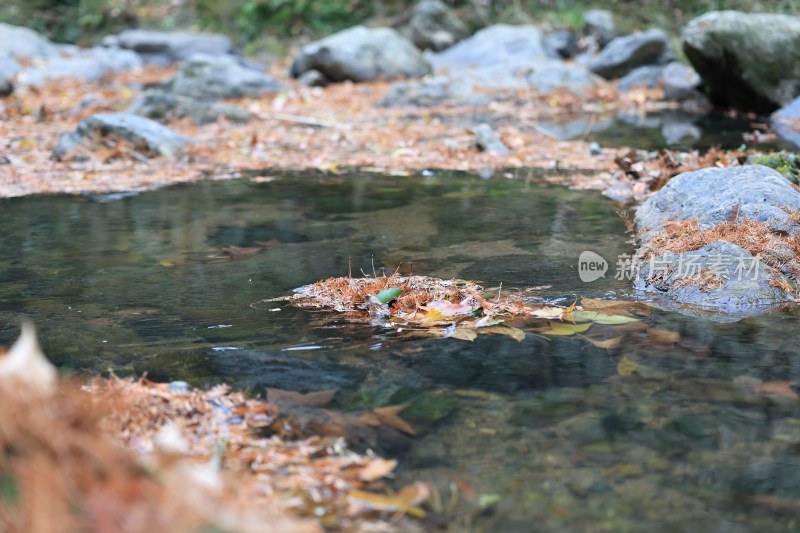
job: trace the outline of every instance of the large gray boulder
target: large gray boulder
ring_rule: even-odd
[[[635,263],[635,286],[641,290],[661,295],[680,305],[710,308],[722,315],[744,316],[764,305],[770,305],[794,299],[794,295],[779,288],[775,282],[781,275],[745,250],[729,242],[721,240],[684,253],[661,253],[646,245],[655,237],[662,233],[666,221],[696,219],[701,230],[733,221],[754,220],[762,222],[775,234],[800,235],[800,225],[789,216],[800,211],[800,195],[782,175],[760,164],[731,168],[710,168],[684,173],[672,179],[659,191],[646,200],[636,212],[637,241],[642,247],[637,253]],[[786,250],[772,249],[767,254],[782,254],[779,262],[794,259],[792,249],[787,245]]]
[[[434,68],[460,69],[504,69],[510,71],[529,68],[535,62],[548,58],[541,31],[533,25],[515,25],[497,24],[483,29],[452,47],[440,53],[428,56]]]
[[[20,85],[40,87],[49,82],[60,79],[71,79],[91,83],[100,81],[109,71],[103,62],[98,59],[87,57],[74,57],[70,58],[52,58],[43,66],[22,70],[17,76],[17,80]]]
[[[759,165],[747,165],[742,167],[722,168],[708,168],[681,174],[673,178],[660,190],[645,201],[637,211],[635,220],[640,241],[646,242],[661,229],[668,219],[683,220],[696,217],[702,230],[727,222],[733,213],[737,212],[739,218],[747,218],[763,222],[775,231],[783,232],[800,230],[800,226],[789,218],[789,213],[800,211],[800,192],[794,189],[788,180],[772,169]]]
[[[729,11],[715,11],[703,15],[689,22],[682,34],[682,44],[684,52],[709,89],[712,99],[720,104],[760,112],[770,112],[787,103],[800,94],[800,17],[786,15]]]
[[[117,47],[134,51],[138,53],[147,61],[162,63],[167,63],[185,60],[195,54],[220,55],[228,55],[234,52],[233,42],[227,37],[219,34],[195,32],[172,32],[135,29],[137,30],[127,30],[115,36],[110,36],[104,40],[104,44],[110,47]]]
[[[128,108],[127,113],[143,116],[161,122],[168,122],[174,119],[188,118],[195,124],[200,125],[215,122],[221,118],[236,123],[244,123],[250,119],[250,113],[243,109],[231,105],[215,102],[207,102],[184,96],[173,94],[156,89],[150,89],[141,94]]]
[[[791,145],[796,148],[800,147],[800,96],[781,108],[771,115],[773,129],[782,141]]]
[[[108,113],[93,115],[83,120],[78,126],[75,131],[62,136],[53,152],[54,159],[63,160],[72,149],[79,145],[89,146],[101,139],[109,137],[117,137],[131,143],[145,155],[156,156],[171,156],[189,143],[188,139],[175,133],[169,129],[155,121],[136,115],[124,113]]]
[[[245,96],[256,97],[265,94],[276,93],[282,90],[282,86],[275,80],[261,72],[244,66],[230,56],[212,56],[204,54],[195,54],[186,62],[173,79],[169,82],[170,92],[179,95],[202,99],[236,98]]]
[[[0,23],[0,57],[36,59],[55,57],[59,54],[56,46],[47,39],[34,31],[27,28]]]
[[[430,66],[416,47],[407,39],[391,28],[369,28],[362,26],[355,26],[304,46],[295,58],[291,67],[292,77],[298,77],[308,70],[318,70],[330,81],[337,82],[348,80],[359,82],[379,79],[410,78],[420,77],[430,73]]]
[[[623,76],[639,66],[658,63],[669,50],[668,38],[665,32],[659,29],[652,29],[642,32],[638,32],[614,39],[594,58],[590,60],[588,66],[591,71],[607,79],[618,78]]]
[[[428,49],[435,51],[440,51],[463,39],[468,33],[466,26],[447,5],[440,0],[422,0],[414,6],[409,26],[412,42],[419,48],[423,50]]]

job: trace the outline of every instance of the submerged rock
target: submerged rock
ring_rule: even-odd
[[[642,32],[637,32],[623,37],[619,37],[610,42],[598,55],[589,62],[588,66],[591,71],[607,79],[618,78],[643,65],[658,63],[669,50],[668,38],[665,32],[659,29],[652,29]]]
[[[743,224],[747,220],[764,224],[764,234],[800,234],[800,225],[791,215],[800,213],[800,195],[785,178],[773,170],[758,164],[732,168],[710,168],[684,173],[670,180],[666,186],[646,200],[636,212],[637,241],[642,246],[635,257],[635,288],[662,296],[677,310],[685,308],[696,314],[697,308],[713,318],[727,319],[762,313],[765,307],[793,300],[795,295],[785,290],[780,280],[785,275],[794,275],[789,272],[781,273],[767,265],[763,260],[780,259],[775,264],[784,264],[795,259],[793,249],[787,243],[782,250],[778,242],[767,251],[765,257],[755,257],[748,251],[735,244],[721,239],[698,248],[679,253],[675,252],[660,253],[648,245],[652,239],[662,235],[665,225],[672,221],[696,219],[699,230],[706,230],[725,223]]]
[[[169,63],[185,60],[198,53],[215,56],[232,54],[234,50],[233,42],[227,37],[219,34],[194,32],[172,32],[136,29],[125,31],[116,36],[109,36],[103,41],[106,46],[123,48],[137,52],[148,62]]]
[[[146,155],[155,155],[170,156],[188,144],[188,139],[175,133],[157,122],[140,116],[126,113],[109,113],[93,115],[83,120],[78,126],[74,132],[63,135],[54,150],[53,155],[55,159],[62,160],[72,149],[81,144],[91,143],[105,137],[116,136],[133,144]]]
[[[163,122],[167,122],[173,119],[189,117],[193,123],[200,125],[214,122],[221,118],[234,122],[240,123],[247,122],[250,118],[250,114],[245,110],[232,105],[215,102],[210,103],[179,95],[172,94],[161,90],[152,89],[146,91],[132,103],[127,112]]]
[[[279,92],[283,88],[277,81],[259,71],[243,66],[230,56],[212,56],[204,54],[193,55],[169,83],[170,90],[173,94],[203,99],[233,98],[246,96],[255,97],[266,94]]]
[[[391,28],[369,28],[362,26],[355,26],[304,46],[295,58],[291,67],[291,75],[296,78],[308,70],[318,70],[330,81],[337,82],[348,80],[359,82],[374,80],[381,78],[411,78],[420,77],[430,73],[430,67],[421,54],[410,41]]]
[[[411,20],[409,26],[412,41],[419,48],[423,50],[428,49],[435,51],[440,51],[451,46],[465,37],[468,32],[464,24],[449,7],[440,0],[423,0],[414,6]]]
[[[710,90],[711,97],[717,103],[760,112],[769,112],[788,103],[800,93],[800,17],[787,15],[730,11],[713,11],[705,14],[689,22],[682,34],[682,44],[685,54]]]

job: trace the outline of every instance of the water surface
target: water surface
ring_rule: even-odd
[[[437,492],[436,506],[454,531],[642,531],[796,531],[800,507],[800,404],[788,382],[800,379],[800,357],[795,340],[799,317],[788,310],[727,325],[654,310],[642,320],[651,330],[619,330],[624,340],[616,349],[599,349],[579,336],[550,338],[530,335],[520,344],[510,338],[483,336],[474,341],[410,338],[379,327],[349,324],[326,313],[299,310],[263,300],[290,293],[295,287],[334,275],[413,267],[414,274],[481,280],[486,287],[532,288],[531,297],[571,301],[575,296],[628,298],[629,284],[610,275],[591,283],[581,283],[576,270],[578,254],[589,249],[611,260],[631,251],[615,206],[596,193],[571,191],[518,177],[486,180],[473,176],[443,173],[425,177],[291,174],[180,186],[128,197],[40,197],[5,200],[0,203],[0,343],[9,344],[16,335],[18,318],[27,314],[37,323],[46,353],[65,371],[89,374],[112,369],[121,374],[148,373],[154,380],[186,380],[199,387],[222,381],[260,394],[266,386],[303,391],[336,388],[336,408],[357,412],[382,405],[411,402],[406,417],[420,434],[380,450],[401,457],[397,485],[417,478],[429,481]],[[620,376],[621,361],[637,365],[633,375]]]

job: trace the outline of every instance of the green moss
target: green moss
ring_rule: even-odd
[[[795,184],[800,186],[800,162],[795,154],[783,151],[766,154],[761,154],[751,155],[747,160],[747,164],[756,164],[766,166],[775,170]]]

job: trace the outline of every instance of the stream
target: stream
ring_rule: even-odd
[[[613,276],[616,257],[633,251],[617,206],[597,193],[544,185],[534,176],[495,175],[492,179],[447,172],[398,177],[361,173],[338,175],[266,172],[231,181],[208,181],[143,193],[70,197],[29,197],[0,200],[0,222],[7,234],[0,242],[0,346],[12,343],[23,315],[35,321],[45,353],[65,372],[91,376],[112,369],[121,376],[146,374],[154,381],[184,380],[199,388],[222,382],[262,395],[266,387],[303,391],[337,389],[334,408],[357,412],[380,406],[411,403],[404,415],[418,436],[378,446],[376,451],[399,457],[396,485],[424,479],[435,489],[434,505],[451,531],[796,531],[800,522],[800,402],[789,381],[800,380],[799,313],[788,310],[726,324],[652,309],[643,320],[649,331],[626,330],[623,343],[612,349],[598,348],[581,336],[549,337],[529,334],[521,343],[506,337],[480,336],[474,341],[412,337],[376,326],[348,323],[327,312],[303,310],[264,300],[290,294],[294,288],[328,277],[396,270],[443,278],[459,277],[506,290],[526,290],[533,299],[570,304],[577,297],[635,299],[629,281]],[[608,275],[591,282],[580,281],[577,256],[588,250],[602,255],[612,265]],[[624,371],[624,362],[637,366],[633,375]]]

